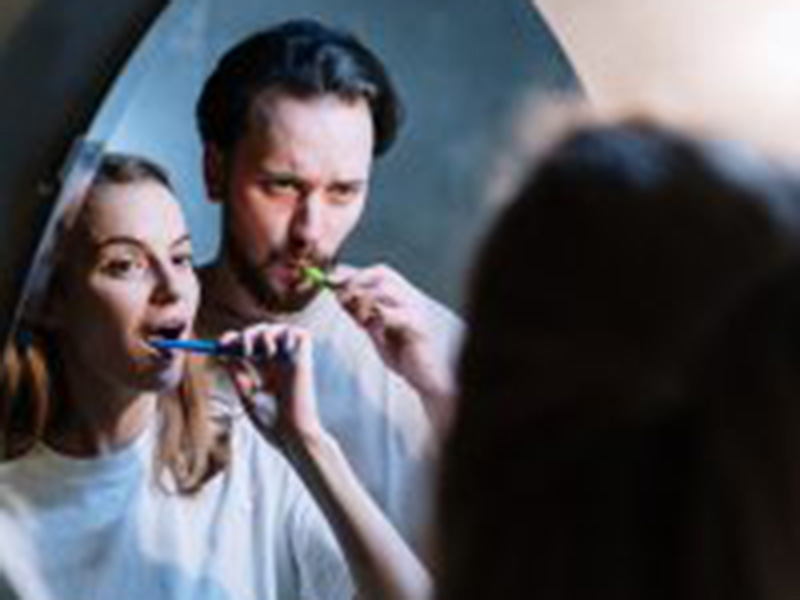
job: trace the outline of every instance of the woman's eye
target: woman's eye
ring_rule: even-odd
[[[139,276],[147,270],[147,265],[146,261],[131,257],[129,258],[116,258],[105,261],[101,266],[101,271],[113,277],[120,278],[130,278]]]
[[[174,255],[172,258],[173,265],[184,268],[193,268],[193,254],[188,252]]]

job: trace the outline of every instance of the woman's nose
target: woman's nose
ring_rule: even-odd
[[[154,302],[161,304],[168,304],[178,301],[181,297],[181,288],[178,274],[172,266],[160,264],[154,267],[154,275],[155,283],[152,296]]]

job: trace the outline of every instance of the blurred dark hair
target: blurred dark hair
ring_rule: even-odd
[[[768,161],[740,144],[702,141],[643,122],[579,128],[551,148],[534,168],[486,240],[475,271],[468,308],[468,334],[459,367],[460,405],[445,452],[439,502],[441,556],[440,600],[515,598],[713,599],[774,598],[781,582],[796,595],[800,589],[757,560],[754,536],[762,535],[761,513],[788,525],[785,531],[764,541],[775,558],[797,560],[797,494],[781,496],[792,469],[765,471],[759,482],[747,460],[760,451],[750,440],[748,412],[771,411],[788,393],[795,402],[800,390],[793,371],[784,388],[764,376],[748,389],[724,378],[730,364],[745,372],[778,364],[724,363],[713,380],[699,378],[721,351],[739,359],[759,350],[740,334],[715,347],[713,343],[766,283],[784,273],[797,258],[799,185]],[[777,443],[757,459],[761,467],[800,456]],[[741,448],[719,437],[730,416],[743,431]],[[731,389],[741,394],[742,415],[726,414],[726,396]],[[761,433],[770,440],[770,427],[794,430],[793,422],[770,422]],[[747,489],[776,475],[768,493]],[[787,370],[796,357],[777,349]]]
[[[204,143],[213,145],[225,152],[230,151],[246,131],[248,114],[253,101],[260,93],[272,88],[303,98],[331,94],[350,100],[364,98],[369,105],[375,132],[374,155],[381,156],[392,145],[402,120],[401,103],[386,69],[378,57],[354,36],[347,32],[325,26],[313,20],[292,20],[247,38],[229,50],[220,60],[205,84],[196,106],[196,115],[199,132]]]

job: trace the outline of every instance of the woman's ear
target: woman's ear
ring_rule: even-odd
[[[216,144],[205,144],[203,148],[203,171],[208,199],[212,202],[218,203],[224,200],[226,194],[227,170],[227,162],[225,153]]]

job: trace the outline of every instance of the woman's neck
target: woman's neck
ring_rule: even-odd
[[[157,393],[125,389],[74,364],[68,364],[64,370],[64,389],[58,400],[59,408],[45,436],[46,442],[57,451],[74,456],[88,457],[109,453],[128,445],[144,431],[156,414]]]

